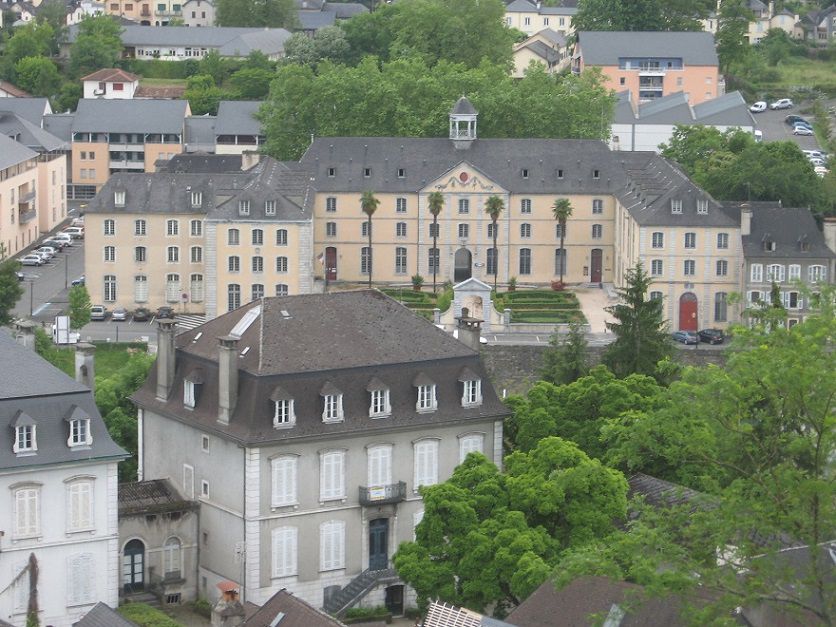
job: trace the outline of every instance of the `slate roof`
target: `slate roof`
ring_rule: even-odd
[[[623,174],[605,143],[595,140],[543,139],[476,139],[467,150],[456,150],[450,139],[444,138],[329,137],[315,139],[300,160],[314,175],[317,192],[361,192],[369,188],[380,193],[415,192],[444,175],[455,176],[454,168],[463,163],[470,164],[511,193],[592,193],[611,194],[623,184]],[[397,168],[404,168],[404,178],[397,178]],[[364,177],[365,167],[372,167],[370,178]],[[598,179],[592,178],[595,168],[601,171]],[[334,177],[328,175],[329,166],[336,169]],[[558,169],[563,171],[563,179],[557,177]],[[528,170],[528,178],[523,177],[522,170]]]
[[[568,1],[563,2],[561,6],[541,6],[538,8],[535,3],[525,0],[515,0],[506,5],[505,10],[506,13],[537,13],[541,15],[573,15],[577,13],[577,7],[575,2]]]
[[[316,30],[334,25],[337,18],[336,12],[322,10],[322,11],[301,10],[297,12],[297,17],[299,21],[301,30]]]
[[[705,498],[703,494],[692,489],[641,473],[637,473],[628,478],[628,498],[642,496],[647,504],[656,507],[670,507],[698,501]]]
[[[44,360],[33,351],[17,343],[8,333],[0,332],[0,469],[20,470],[39,467],[49,464],[109,459],[117,461],[128,455],[110,437],[97,408],[90,390]],[[37,425],[37,454],[17,457],[13,452],[14,431],[11,425],[20,411],[34,418]],[[72,449],[67,446],[68,424],[63,418],[74,407],[90,416],[92,443],[90,447]]]
[[[72,132],[150,133],[178,134],[183,133],[188,102],[180,100],[132,100],[110,99],[80,99],[72,125]],[[203,30],[201,27],[188,30]]]
[[[682,58],[685,65],[708,66],[717,66],[718,62],[713,35],[707,32],[679,32],[581,31],[577,35],[584,64],[588,66],[617,66],[620,58],[628,57],[671,58]]]
[[[233,173],[242,171],[242,156],[235,154],[221,154],[195,153],[193,154],[183,154],[175,155],[157,168],[157,172],[182,173],[204,173],[208,174]]]
[[[68,143],[21,116],[15,113],[0,111],[0,134],[16,139],[16,141],[37,152],[48,152],[58,150],[64,150],[69,148]]]
[[[142,513],[154,513],[176,511],[181,511],[185,509],[196,509],[200,505],[195,501],[190,501],[181,496],[171,482],[167,479],[158,479],[118,484],[118,511],[120,516]]]
[[[72,127],[75,118],[75,114],[59,113],[57,114],[50,114],[43,116],[43,128],[50,133],[65,142],[72,142]]]
[[[33,124],[40,126],[45,115],[52,113],[51,108],[47,99],[39,97],[32,97],[28,98],[4,98],[0,99],[0,111],[5,111],[14,113],[24,118]]]
[[[215,124],[215,135],[263,135],[261,123],[254,117],[263,103],[259,101],[220,101]]]
[[[740,91],[733,91],[717,98],[701,102],[693,107],[695,117],[699,123],[707,125],[746,126],[755,127],[755,121]]]
[[[451,114],[456,115],[476,115],[479,113],[477,111],[470,101],[466,96],[461,96],[457,101],[452,109]]]
[[[369,12],[369,9],[364,5],[358,2],[325,2],[325,9],[336,13],[337,19],[349,19],[356,15]]]
[[[744,258],[764,258],[804,260],[836,259],[836,254],[827,247],[823,234],[819,229],[815,219],[809,209],[783,207],[776,203],[752,205],[752,218],[750,235],[742,237]],[[763,250],[763,243],[766,239],[776,243],[774,252]],[[807,242],[808,250],[802,250],[801,242]]]
[[[73,623],[73,627],[139,627],[136,623],[125,618],[117,612],[102,602],[98,602],[81,620]]]
[[[546,44],[541,41],[533,41],[528,43],[524,43],[519,49],[524,48],[531,50],[535,54],[544,60],[549,64],[554,64],[561,60],[558,52]]]
[[[134,82],[139,80],[139,76],[118,68],[105,68],[99,70],[80,79],[82,81],[111,82]]]
[[[216,132],[215,130],[216,120],[215,116],[190,116],[185,119],[185,143],[187,152],[198,151],[214,151],[216,144]]]
[[[0,134],[0,170],[16,165],[27,160],[37,158],[38,154],[34,151],[22,144],[10,138],[3,134]],[[0,393],[2,392],[2,388],[0,388]]]
[[[141,407],[239,443],[257,445],[320,437],[339,438],[358,433],[381,433],[504,418],[509,413],[496,395],[477,353],[379,291],[363,291],[264,298],[176,336],[176,372],[168,400],[156,400],[156,368],[152,368],[147,381],[131,398]],[[218,337],[227,336],[250,310],[257,314],[237,342],[239,375],[238,402],[228,426],[218,424]],[[290,429],[273,429],[270,397],[278,386],[293,398],[297,423]],[[384,419],[370,419],[367,386],[375,378],[389,386],[392,415]],[[483,401],[479,407],[462,408],[459,375],[466,366],[481,377]],[[436,382],[438,407],[434,412],[420,413],[416,410],[414,381],[422,375]],[[342,391],[345,421],[333,423],[322,422],[322,391],[326,386]],[[187,410],[182,406],[182,379],[199,366],[206,373],[194,409]]]
[[[540,36],[548,40],[552,43],[561,47],[565,45],[567,40],[565,36],[554,30],[550,28],[546,28],[537,32],[534,36]]]
[[[319,610],[290,593],[282,589],[267,600],[264,604],[245,620],[243,627],[275,627],[279,625],[283,627],[344,627],[343,623]],[[283,615],[280,621],[274,622],[279,614]]]

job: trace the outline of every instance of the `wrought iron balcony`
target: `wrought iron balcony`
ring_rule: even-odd
[[[372,486],[366,487],[362,485],[359,489],[359,496],[360,504],[364,506],[400,503],[406,499],[406,483],[402,481],[398,483],[378,486]]]

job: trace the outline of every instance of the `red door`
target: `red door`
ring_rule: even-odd
[[[696,332],[698,328],[698,318],[697,314],[698,306],[698,301],[696,296],[689,292],[682,295],[680,299],[679,318],[679,330],[686,331],[692,331]]]
[[[337,251],[336,247],[327,247],[325,253],[325,266],[326,278],[329,282],[337,279]]]
[[[592,249],[591,254],[591,283],[600,283],[602,280],[602,249]]]

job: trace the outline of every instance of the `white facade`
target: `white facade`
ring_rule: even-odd
[[[83,82],[83,98],[88,99],[100,98],[103,99],[133,99],[135,93],[139,85],[139,81],[105,81],[87,80]]]
[[[215,25],[215,10],[214,3],[209,0],[188,0],[182,4],[182,11],[181,15],[184,25],[191,27],[210,27]]]
[[[661,143],[667,143],[671,140],[676,124],[655,124],[647,123],[625,124],[613,123],[611,129],[610,148],[615,151],[651,151],[660,152],[659,147]],[[711,125],[722,133],[735,127],[753,134],[754,126],[731,126]]]

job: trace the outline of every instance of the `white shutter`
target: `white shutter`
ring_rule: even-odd
[[[324,453],[321,458],[320,479],[320,500],[344,498],[344,479],[343,474],[344,456],[344,452],[340,451],[331,451],[333,452]]]
[[[16,521],[16,536],[22,536],[35,535],[39,533],[39,490],[36,488],[21,488],[15,493]]]
[[[368,485],[377,487],[391,484],[391,468],[392,446],[377,446],[368,449]]]
[[[424,440],[415,444],[414,454],[415,460],[415,488],[424,485],[432,485],[437,483],[437,478],[438,470],[437,466],[438,440]]]
[[[187,464],[183,464],[183,483],[184,495],[189,499],[194,499],[194,468]]]
[[[424,510],[420,510],[413,514],[413,536],[414,540],[417,531],[417,527],[423,519],[424,515]]]
[[[344,568],[345,554],[344,538],[345,530],[345,522],[333,520],[321,524],[320,529],[320,570],[332,570]]]
[[[751,264],[751,271],[750,282],[762,282],[763,278],[763,264]]]
[[[483,453],[483,443],[484,437],[480,434],[472,434],[470,435],[462,436],[459,441],[459,463],[463,462],[469,453],[474,452]]]
[[[297,560],[298,553],[297,534],[298,532],[296,527],[281,527],[272,530],[273,562],[273,577],[282,577],[293,576],[297,574]]]
[[[297,502],[297,458],[289,456],[272,459],[273,473],[273,495],[272,502],[274,507],[293,504]]]
[[[14,598],[14,609],[19,612],[25,611],[28,605],[29,577],[29,572],[21,574],[28,565],[28,561],[22,560],[12,567],[11,578],[15,583],[13,592]]]
[[[84,604],[93,602],[95,595],[93,576],[94,566],[94,558],[92,553],[85,553],[67,557],[67,605],[74,605]]]

